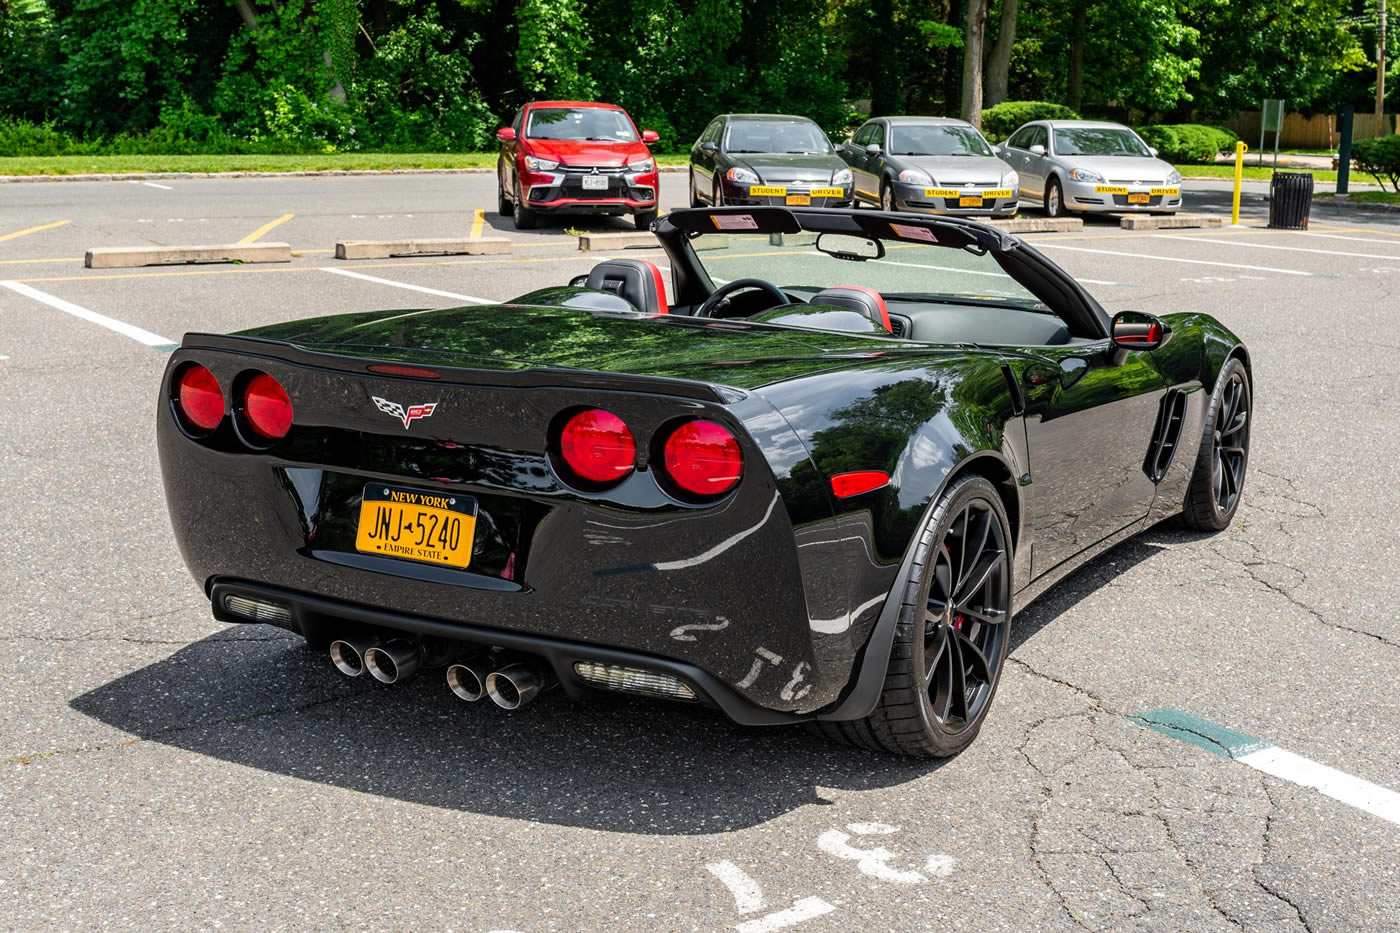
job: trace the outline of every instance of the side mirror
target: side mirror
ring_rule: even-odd
[[[879,144],[872,143],[865,146],[864,151],[869,155],[879,155],[882,151]]]
[[[1149,152],[1153,157],[1157,157],[1159,150],[1154,147],[1149,147]]]
[[[513,141],[516,137],[516,133],[514,129],[510,127],[505,127],[497,130],[496,135],[497,139],[503,142]]]
[[[991,150],[994,155],[999,157],[1003,154],[1003,150],[1001,144],[996,144],[991,146]]]
[[[1044,145],[1036,144],[1029,147],[1030,152],[1038,156],[1044,156],[1046,153],[1046,149]]]
[[[700,148],[704,151],[709,152],[716,152],[719,148],[718,144],[712,141],[705,141],[700,144]]]
[[[656,131],[650,130],[643,130],[641,134],[641,138],[643,142],[648,144],[658,142],[660,137]]]
[[[1155,316],[1141,312],[1131,311],[1123,311],[1114,316],[1112,323],[1112,341],[1115,347],[1125,350],[1148,351],[1157,349],[1169,340],[1172,332],[1165,322]]]

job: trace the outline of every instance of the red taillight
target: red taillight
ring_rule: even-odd
[[[259,439],[271,441],[284,437],[291,427],[293,415],[290,399],[283,387],[273,377],[260,372],[249,380],[243,392],[243,412],[248,426]]]
[[[578,477],[590,483],[611,484],[621,479],[634,468],[636,453],[635,439],[625,423],[617,416],[601,409],[592,409],[573,415],[565,424],[560,435],[560,453],[566,466]]]
[[[191,426],[203,431],[212,430],[221,423],[225,412],[225,400],[217,380],[207,368],[198,364],[191,364],[184,369],[177,379],[175,387],[176,401],[180,413]]]
[[[839,498],[844,498],[881,488],[889,483],[889,475],[882,471],[854,471],[835,475],[830,479],[834,495]]]
[[[664,469],[670,480],[684,493],[705,497],[718,496],[732,489],[738,482],[742,473],[742,457],[738,442],[732,433],[718,423],[697,419],[681,425],[666,440],[663,453]]]

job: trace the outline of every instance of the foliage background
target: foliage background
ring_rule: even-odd
[[[639,124],[662,133],[661,152],[685,149],[716,112],[775,111],[809,114],[835,135],[854,123],[856,104],[875,113],[957,113],[962,82],[964,0],[189,0],[0,0],[0,154],[397,151],[456,152],[491,148],[494,130],[529,98],[598,98],[622,104]],[[1369,0],[1019,0],[1005,99],[1067,105],[1083,114],[1146,123],[1198,123],[1256,104],[1262,96],[1285,97],[1292,109],[1324,112],[1348,100],[1366,110],[1373,90],[1374,21],[1364,22]],[[1010,0],[988,0],[987,49],[1011,22]]]

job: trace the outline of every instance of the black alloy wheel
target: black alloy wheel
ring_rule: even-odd
[[[700,196],[696,187],[693,166],[689,171],[689,183],[690,205],[693,209],[703,206]]]
[[[529,209],[525,206],[519,179],[517,177],[514,188],[513,219],[515,227],[522,230],[535,228],[537,219],[536,212]]]
[[[1221,530],[1229,525],[1239,505],[1247,472],[1252,402],[1249,374],[1239,359],[1231,358],[1222,369],[1211,397],[1196,463],[1183,507],[1183,520],[1190,527],[1202,530]]]
[[[1050,217],[1055,218],[1065,216],[1067,212],[1063,199],[1063,193],[1059,180],[1052,177],[1047,184],[1044,200],[1044,211]]]
[[[814,723],[813,730],[829,738],[877,750],[921,757],[946,757],[959,753],[974,740],[992,703],[1008,650],[1012,585],[1011,533],[1003,502],[994,484],[977,474],[964,474],[949,486],[930,515],[918,542],[911,577],[906,583],[883,692],[875,711],[864,720]]]

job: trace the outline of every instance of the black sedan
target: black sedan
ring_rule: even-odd
[[[1087,560],[1171,514],[1200,530],[1224,529],[1239,509],[1248,460],[1252,407],[1250,354],[1233,333],[1205,313],[1106,313],[1081,285],[1022,240],[960,217],[755,207],[678,210],[656,222],[674,285],[648,260],[607,259],[573,282],[540,289],[501,306],[337,314],[226,335],[187,333],[159,388],[158,447],[171,519],[181,553],[220,621],[287,627],[328,652],[337,670],[392,683],[435,666],[458,697],[514,710],[554,685],[573,698],[620,692],[715,707],[744,725],[806,724],[832,738],[908,755],[948,756],[969,745],[985,719],[1005,664],[1015,612]]]
[[[690,205],[771,205],[811,207],[845,207],[855,203],[854,176],[818,125],[806,117],[771,114],[728,114],[714,118],[691,149],[689,179]]]

